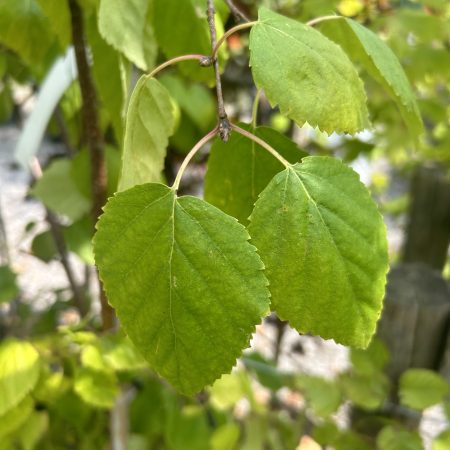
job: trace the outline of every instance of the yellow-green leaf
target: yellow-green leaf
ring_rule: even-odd
[[[350,60],[340,47],[313,28],[289,18],[282,16],[262,7],[259,11],[259,20],[252,28],[250,36],[250,63],[254,79],[258,87],[263,88],[272,106],[279,105],[281,112],[302,125],[306,122],[329,133],[336,132],[354,133],[368,127],[369,123],[363,84]]]
[[[173,190],[161,184],[144,184],[118,194],[108,202],[97,226],[98,230],[94,239],[94,254],[109,301],[116,311],[123,327],[137,348],[155,370],[184,394],[193,394],[231,370],[241,352],[248,344],[255,326],[268,311],[269,299],[262,263],[253,246],[248,243],[249,236],[244,227],[235,219],[196,197],[177,197]]]

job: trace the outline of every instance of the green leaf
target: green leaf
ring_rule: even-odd
[[[211,441],[210,442],[211,446],[211,450],[231,450],[235,449],[237,444],[239,440],[240,432],[240,428],[238,424],[232,423],[227,423],[222,425],[215,429],[211,437]]]
[[[168,59],[185,54],[198,54],[207,55],[211,53],[211,42],[205,13],[206,9],[206,3],[200,7],[198,0],[154,0],[154,25],[157,41],[165,55]],[[183,74],[194,78],[201,81],[207,81],[212,82],[214,79],[213,71],[209,68],[202,68],[196,60],[191,62],[183,62],[178,65]],[[220,23],[220,19],[216,16],[216,24]]]
[[[169,137],[173,133],[174,123],[174,109],[169,95],[165,87],[160,84],[157,80],[144,75],[139,80],[131,97],[127,115],[124,147],[122,157],[122,171],[119,183],[119,190],[125,190],[137,184],[160,181]]]
[[[281,373],[273,363],[265,359],[261,354],[254,352],[255,353],[246,354],[241,360],[249,371],[253,371],[256,375],[259,382],[264,386],[274,391],[280,389],[285,386],[288,377],[287,374]]]
[[[85,402],[96,407],[110,409],[113,405],[116,398],[119,393],[119,388],[114,374],[103,371],[98,371],[87,368],[82,368],[77,373],[74,382],[74,390],[79,396]]]
[[[296,21],[280,15],[262,7],[259,11],[259,20],[250,32],[250,62],[253,76],[258,87],[263,88],[272,106],[279,105],[281,112],[301,125],[306,122],[329,133],[336,132],[354,133],[369,126],[366,98],[362,82],[351,62],[341,48],[312,28]]]
[[[4,414],[0,418],[0,442],[6,436],[16,431],[27,420],[28,416],[32,413],[34,405],[32,399],[28,395],[15,407],[11,409]]]
[[[36,411],[29,416],[27,420],[23,425],[19,433],[18,439],[21,444],[21,449],[26,450],[34,450],[37,444],[42,438],[45,433],[49,427],[49,414],[45,411],[40,412]]]
[[[146,362],[129,339],[127,337],[117,336],[109,336],[108,338],[104,338],[100,343],[103,356],[106,362],[116,371],[129,371],[141,369],[147,366]]]
[[[249,233],[266,267],[266,273],[270,283],[272,306],[282,320],[287,320],[300,332],[317,334],[326,339],[332,338],[345,345],[366,347],[369,343],[381,311],[388,261],[385,226],[375,204],[356,173],[336,159],[327,157],[305,157],[302,164],[297,164],[276,175],[260,195],[250,219]]]
[[[209,390],[211,405],[218,410],[225,410],[232,409],[240,399],[246,396],[249,384],[250,383],[246,372],[240,371],[236,371],[229,374],[223,375],[220,379],[216,380]]]
[[[94,14],[87,23],[86,29],[87,33],[93,60],[92,71],[101,102],[100,112],[106,116],[113,126],[117,142],[123,142],[123,126],[124,106],[128,93],[128,86],[123,78],[123,68],[122,59],[119,53],[113,48],[109,46],[99,33]]]
[[[198,128],[205,133],[211,129],[216,118],[216,104],[213,96],[210,90],[203,85],[197,83],[189,82],[178,76],[172,75],[165,75],[160,77],[160,81],[168,90],[171,96],[179,105],[181,109]]]
[[[145,184],[121,193],[110,199],[98,224],[98,230],[94,240],[94,253],[109,301],[116,310],[124,329],[138,349],[156,371],[168,380],[183,393],[192,394],[211,383],[223,373],[230,371],[243,348],[247,347],[252,332],[268,309],[269,299],[262,264],[254,248],[247,241],[249,237],[244,227],[232,218],[198,198],[176,196],[174,191],[161,184]]]
[[[31,247],[31,251],[33,255],[38,258],[47,263],[56,257],[57,253],[57,249],[55,244],[54,239],[50,231],[43,231],[45,232],[36,235],[33,239]]]
[[[70,12],[67,0],[60,0],[56,1],[52,0],[36,0],[49,20],[52,30],[58,37],[62,49],[64,49],[71,43],[71,25]]]
[[[356,373],[366,375],[370,375],[376,372],[383,370],[389,360],[389,353],[385,345],[378,339],[374,338],[366,350],[356,349],[351,349],[351,362]]]
[[[450,430],[446,430],[437,436],[435,440],[433,441],[432,446],[432,450],[448,450],[450,447]]]
[[[174,450],[183,450],[187,449],[204,450],[210,450],[209,442],[211,433],[206,418],[205,410],[197,405],[191,405],[185,406],[180,412],[178,404],[174,404],[172,410],[170,410],[165,426],[165,440],[169,449]]]
[[[449,386],[445,379],[438,374],[430,370],[424,369],[409,369],[402,374],[399,383],[399,389],[400,403],[414,409],[422,410],[437,403],[441,402],[450,390]]]
[[[53,34],[49,32],[50,25],[38,3],[34,0],[15,0],[13,1],[4,1],[0,2],[0,42],[16,52],[29,66],[42,64],[54,39]]]
[[[14,272],[9,268],[11,267],[4,265],[6,266],[0,266],[0,303],[8,302],[17,297],[20,292],[16,282],[16,276]]]
[[[418,433],[412,432],[392,426],[385,426],[378,435],[376,441],[378,450],[423,450],[423,445],[420,437]]]
[[[374,410],[379,408],[387,398],[389,390],[389,380],[382,372],[376,372],[369,375],[345,374],[341,376],[340,381],[346,396],[353,403],[363,409],[368,410]]]
[[[296,383],[297,387],[303,392],[309,405],[317,417],[327,417],[336,411],[339,407],[342,400],[342,396],[338,385],[337,384],[318,377],[304,375],[297,378]]]
[[[320,29],[324,34],[342,47],[352,60],[359,62],[375,80],[381,84],[390,96],[394,99],[407,126],[412,136],[416,137],[423,132],[423,124],[412,88],[400,63],[391,49],[377,35],[357,22],[346,17],[341,20],[331,20],[322,23]]]
[[[98,26],[100,33],[107,42],[117,50],[122,53],[139,68],[143,70],[148,70],[153,67],[157,53],[157,49],[153,29],[151,24],[152,12],[152,0],[101,0],[99,9]]]
[[[94,259],[91,239],[92,241],[93,227],[91,217],[85,217],[80,220],[75,222],[68,227],[63,229],[63,234],[69,250],[77,255],[81,260],[87,264],[94,265]]]
[[[72,220],[78,220],[90,211],[91,201],[79,189],[76,179],[78,172],[73,169],[81,155],[79,153],[72,161],[65,159],[53,161],[44,172],[42,178],[39,179],[31,191],[33,195],[43,202],[46,207],[59,214],[66,216]]]
[[[39,356],[36,350],[30,343],[10,339],[3,342],[0,346],[0,416],[20,403],[25,397],[35,386],[38,380],[39,372]]]
[[[253,210],[253,206],[261,192],[267,185],[274,175],[283,170],[283,165],[264,149],[253,141],[237,133],[232,133],[229,142],[225,143],[220,139],[216,138],[211,148],[205,179],[205,200],[236,218],[244,225],[248,225],[248,218]],[[300,150],[297,145],[283,135],[270,128],[264,127],[259,127],[255,129],[248,125],[240,124],[242,128],[251,132],[262,139],[274,148],[286,159],[292,163],[298,162],[307,154]]]

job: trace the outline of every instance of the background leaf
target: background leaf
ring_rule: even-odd
[[[411,408],[421,410],[438,403],[444,399],[445,395],[449,393],[450,389],[448,384],[445,379],[438,374],[430,370],[424,369],[409,369],[402,374],[399,383],[399,392],[400,400],[402,404]]]
[[[211,44],[208,25],[206,20],[206,3],[201,4],[196,0],[154,0],[154,24],[157,40],[167,59],[186,54],[196,54],[209,55],[211,52]],[[196,60],[192,62],[183,62],[178,65],[182,73],[195,79],[212,83],[214,80],[214,74],[212,68],[201,68]],[[220,24],[220,20],[216,15],[216,24]],[[221,25],[217,33],[220,34]]]
[[[100,220],[94,242],[96,260],[110,303],[115,307],[124,329],[138,349],[156,371],[166,378],[183,393],[193,394],[232,368],[242,349],[247,346],[254,327],[268,310],[269,299],[262,264],[254,248],[247,241],[249,237],[242,225],[219,210],[194,197],[176,197],[174,191],[161,184],[145,184],[121,193],[110,199]]]
[[[0,42],[16,52],[27,64],[37,66],[43,63],[47,56],[54,39],[54,35],[50,31],[50,24],[36,0],[16,0],[12,1],[4,1],[0,2]]]
[[[327,157],[306,157],[301,164],[297,164],[276,175],[259,197],[250,219],[249,232],[264,262],[272,296],[272,307],[282,320],[287,320],[300,332],[317,334],[326,339],[332,338],[343,344],[365,348],[369,343],[381,311],[388,261],[385,226],[375,204],[356,173],[336,159]]]
[[[52,162],[45,170],[42,177],[36,183],[30,192],[45,204],[44,205],[56,213],[66,216],[72,220],[78,220],[90,211],[91,204],[90,198],[85,195],[87,192],[82,192],[77,184],[77,177],[81,175],[84,179],[84,173],[81,166],[76,166],[82,157],[83,158],[82,154],[79,154],[72,160],[63,159]]]
[[[39,371],[39,356],[36,350],[30,343],[10,339],[3,342],[0,346],[0,416],[12,408],[19,404],[34,387],[38,381]]]
[[[103,371],[99,371],[88,368],[82,368],[77,373],[74,382],[74,390],[80,397],[85,402],[99,408],[112,408],[113,405],[116,398],[119,393],[119,388],[115,376],[111,373]]]
[[[253,26],[250,35],[250,63],[254,80],[259,88],[263,88],[272,106],[279,105],[281,112],[301,125],[306,122],[329,133],[336,132],[354,133],[369,126],[366,98],[362,82],[351,62],[341,48],[312,28],[294,20],[277,14],[263,7],[259,11],[259,19],[257,24]]]
[[[377,437],[377,447],[381,450],[423,450],[423,447],[421,439],[418,433],[415,433],[398,428],[394,426],[387,426],[381,430]]]
[[[219,138],[215,139],[211,148],[205,179],[205,200],[236,218],[243,224],[247,226],[249,217],[260,192],[264,189],[275,174],[283,170],[284,166],[264,149],[254,142],[234,131],[226,144]],[[240,124],[241,127],[251,132],[262,139],[274,148],[286,159],[293,164],[298,161],[307,154],[300,150],[296,144],[283,135],[268,127],[260,127],[253,129],[250,125]]]
[[[360,63],[375,80],[379,82],[396,102],[402,116],[412,136],[416,137],[423,132],[423,124],[413,91],[400,62],[390,48],[374,33],[357,22],[347,18],[340,20],[332,20],[323,22],[320,26],[320,30],[344,49],[351,59]]]
[[[155,181],[161,181],[161,172],[163,168],[169,136],[173,133],[174,123],[174,109],[169,95],[165,87],[160,84],[157,80],[144,75],[139,80],[133,92],[128,109],[125,136],[125,140],[122,158],[122,170],[119,185],[119,190],[125,190],[137,184]]]
[[[0,303],[7,302],[15,298],[19,293],[19,289],[16,282],[16,277],[15,273],[11,270],[9,266],[5,265],[0,267]]]
[[[156,43],[151,23],[152,13],[152,6],[153,0],[101,0],[99,10],[98,25],[100,33],[107,42],[123,54],[140,69],[145,70],[151,69],[154,65],[157,53]]]

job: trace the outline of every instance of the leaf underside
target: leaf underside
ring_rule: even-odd
[[[161,173],[163,168],[169,136],[173,133],[174,123],[174,117],[173,106],[168,92],[165,87],[153,78],[143,75],[137,83],[130,100],[127,116],[124,147],[122,157],[122,170],[119,185],[119,191],[127,189],[137,184],[161,181]]]
[[[250,63],[254,79],[258,87],[263,88],[272,106],[279,105],[281,112],[301,125],[307,123],[329,133],[334,132],[355,133],[369,126],[366,98],[363,85],[353,65],[341,48],[313,28],[296,21],[277,14],[265,8],[259,8],[259,21],[252,28],[250,35]]]
[[[109,301],[116,311],[126,332],[154,370],[185,394],[193,394],[232,368],[241,352],[248,344],[255,326],[268,311],[269,299],[266,280],[262,271],[263,265],[253,246],[248,243],[248,234],[242,225],[216,208],[195,197],[177,197],[172,189],[160,184],[145,184],[123,192],[110,199],[100,220],[94,242],[96,260]]]
[[[381,311],[388,262],[385,226],[379,213],[367,190],[360,181],[357,174],[334,158],[324,157],[305,157],[302,164],[297,164],[276,175],[258,199],[250,219],[249,233],[264,263],[272,297],[272,307],[282,319],[286,320],[301,333],[313,333],[346,345],[366,347],[369,343]]]
[[[117,50],[121,52],[140,69],[147,70],[153,67],[157,54],[157,48],[153,30],[151,23],[152,9],[150,0],[101,0],[99,9],[98,26],[100,33],[107,42]]]

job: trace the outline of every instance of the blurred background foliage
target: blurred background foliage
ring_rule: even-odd
[[[425,448],[450,449],[450,405],[448,401],[450,372],[447,339],[448,303],[432,311],[439,316],[441,334],[430,351],[440,357],[431,364],[411,363],[394,376],[385,367],[399,356],[391,342],[382,343],[383,335],[374,340],[368,351],[352,350],[346,370],[323,377],[280,367],[279,356],[287,326],[270,316],[263,326],[276,330],[266,352],[250,349],[231,372],[195,398],[181,397],[149,370],[128,339],[118,331],[101,329],[90,240],[93,235],[91,169],[85,129],[81,118],[83,101],[76,78],[64,90],[45,128],[46,138],[59,144],[51,154],[37,155],[44,170],[39,181],[30,177],[29,196],[45,205],[47,226],[43,229],[33,221],[24,225],[21,235],[30,242],[28,252],[46,264],[62,262],[68,278],[67,287],[53,291],[52,302],[42,302],[38,293],[23,295],[28,276],[15,264],[5,231],[7,224],[0,223],[0,449],[179,449],[246,450],[261,449],[412,450]],[[411,142],[396,107],[379,86],[364,75],[373,130],[354,136],[327,136],[308,127],[299,128],[277,112],[262,96],[257,122],[274,127],[294,140],[306,153],[335,155],[362,172],[363,181],[370,186],[390,229],[407,230],[400,243],[391,233],[391,263],[422,263],[442,277],[448,298],[450,214],[449,175],[450,159],[450,6],[447,0],[241,0],[236,2],[249,17],[256,18],[258,7],[262,5],[304,22],[322,15],[338,14],[354,18],[378,34],[394,50],[415,89],[426,129],[417,146]],[[108,16],[107,0],[79,0],[98,104],[108,178],[108,196],[115,192],[120,166],[120,153],[124,130],[124,117],[131,90],[140,74],[168,58],[188,51],[209,53],[209,40],[202,0],[191,0],[197,7],[197,17],[190,18],[191,34],[187,37],[173,28],[178,16],[160,0],[133,2],[146,8],[135,17],[141,27],[123,38],[121,26]],[[0,123],[22,127],[29,113],[28,100],[36,98],[56,61],[65,55],[73,40],[71,11],[68,0],[4,0],[0,2]],[[216,119],[215,99],[211,87],[211,73],[185,62],[177,69],[169,69],[159,79],[169,89],[176,112],[176,130],[171,138],[163,174],[170,183],[185,153],[211,128]],[[221,53],[226,104],[234,120],[249,121],[256,92],[248,68],[247,35],[232,35],[227,50]],[[432,441],[423,440],[418,428],[422,411],[439,403],[443,431]],[[186,177],[183,191],[200,195],[207,156],[202,153]],[[235,24],[223,0],[216,0],[219,30]],[[405,339],[417,337],[417,329],[394,330]],[[34,103],[35,109],[56,100],[49,97]],[[423,330],[426,335],[433,335],[433,318]],[[81,268],[82,276],[73,277],[73,265]],[[385,331],[384,338],[389,341],[393,334]]]

